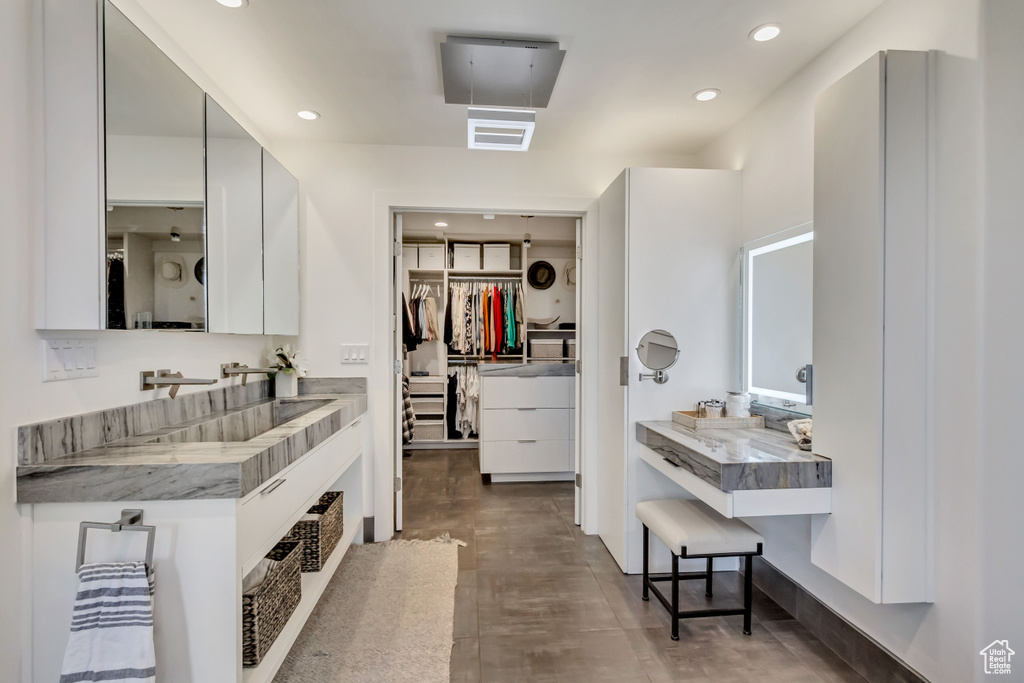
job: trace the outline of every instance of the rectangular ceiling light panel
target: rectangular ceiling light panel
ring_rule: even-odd
[[[525,110],[470,108],[468,123],[468,148],[475,149],[521,151],[528,151],[535,126],[535,111]]]
[[[501,107],[547,108],[565,53],[556,42],[488,39],[448,36],[446,42],[440,45],[445,103]]]

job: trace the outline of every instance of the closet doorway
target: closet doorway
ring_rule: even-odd
[[[574,491],[576,525],[581,523],[581,417],[578,413],[582,384],[583,284],[580,280],[583,231],[583,216],[523,211],[515,213],[408,210],[393,210],[394,259],[393,264],[395,447],[395,530],[402,531],[404,519],[415,523],[417,514],[430,514],[432,503],[473,506],[473,495],[488,495],[496,487],[528,481],[535,488],[548,483]],[[525,487],[509,486],[496,493],[514,495]]]

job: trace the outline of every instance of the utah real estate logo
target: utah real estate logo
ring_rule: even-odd
[[[1011,673],[1011,659],[1015,652],[1009,648],[1008,640],[996,640],[979,652],[984,658],[984,674],[1007,675]]]

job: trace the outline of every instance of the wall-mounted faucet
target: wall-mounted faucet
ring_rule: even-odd
[[[276,368],[251,368],[246,365],[235,362],[221,364],[221,378],[229,378],[233,376],[241,375],[242,379],[242,385],[245,386],[248,374],[262,374],[275,373],[279,370]]]
[[[145,391],[165,387],[170,387],[169,395],[173,400],[176,396],[181,385],[212,385],[217,383],[218,379],[206,379],[184,378],[180,371],[172,374],[169,369],[161,369],[156,371],[141,371],[140,376],[140,390]]]

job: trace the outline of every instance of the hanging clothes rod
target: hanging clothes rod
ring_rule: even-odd
[[[475,365],[479,363],[481,359],[473,358],[462,359],[448,358],[448,365]]]
[[[121,518],[118,522],[108,523],[101,523],[84,521],[80,523],[80,529],[77,552],[76,572],[80,570],[85,562],[87,535],[88,529],[99,529],[113,532],[128,531],[145,531],[148,535],[145,561],[148,575],[152,573],[155,536],[155,526],[142,525],[143,509],[122,509]]]

